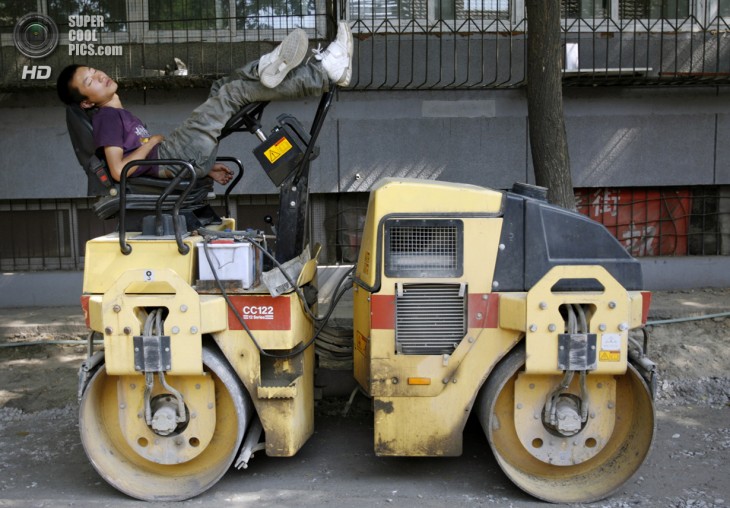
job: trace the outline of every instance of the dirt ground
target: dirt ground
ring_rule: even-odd
[[[259,458],[247,475],[260,475],[252,487],[242,493],[239,473],[229,473],[213,491],[187,503],[247,505],[235,500],[268,501],[264,506],[284,505],[317,506],[321,504],[339,505],[345,488],[350,488],[348,506],[392,505],[433,506],[453,505],[542,506],[539,502],[525,496],[500,475],[479,427],[469,422],[464,450],[480,449],[473,454],[469,450],[461,462],[450,459],[433,459],[434,468],[442,472],[444,461],[463,474],[453,481],[466,482],[462,490],[441,486],[419,490],[418,481],[401,470],[404,464],[421,470],[423,461],[375,458],[372,452],[372,413],[362,397],[349,417],[340,417],[341,399],[318,403],[316,435],[303,451],[281,470],[282,459]],[[650,458],[637,475],[616,495],[594,506],[621,508],[632,506],[722,507],[730,505],[730,382],[730,317],[650,326],[649,357],[658,364],[660,375],[657,396],[658,432]],[[46,345],[0,348],[0,472],[0,507],[11,506],[97,505],[112,506],[129,500],[109,488],[88,465],[79,441],[77,423],[77,370],[86,353],[85,341],[77,345]],[[60,339],[86,339],[82,336],[52,336],[45,334],[18,334],[0,338],[0,343]],[[320,478],[317,486],[303,482],[301,468],[307,460],[324,464],[325,472],[305,473]],[[375,491],[370,490],[356,477],[347,476],[347,460],[357,462],[357,471],[364,470]],[[285,479],[292,486],[277,498],[267,485],[271,478]],[[325,453],[338,429],[342,430],[342,447],[330,457]],[[79,470],[60,485],[51,478],[60,473],[58,467]],[[362,442],[351,452],[342,452],[352,445],[347,433],[358,431]],[[498,475],[497,483],[485,485],[479,474]],[[730,289],[714,290],[721,298],[730,299]],[[298,478],[291,483],[286,474],[287,469]],[[482,440],[470,449],[469,440]],[[79,482],[82,494],[70,483]],[[45,468],[51,468],[47,474],[36,475]]]

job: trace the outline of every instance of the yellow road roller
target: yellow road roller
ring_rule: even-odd
[[[544,189],[518,183],[508,193],[465,184],[397,178],[380,180],[371,191],[357,265],[341,279],[336,295],[353,290],[353,376],[373,402],[375,454],[382,456],[460,456],[463,431],[470,414],[477,416],[502,471],[519,487],[535,497],[553,502],[587,502],[605,497],[629,479],[645,460],[653,439],[655,365],[645,356],[646,342],[641,335],[651,296],[642,290],[641,268],[604,227],[585,217],[547,203]],[[189,499],[209,489],[232,467],[245,468],[257,450],[276,457],[294,456],[314,432],[314,341],[328,319],[317,310],[317,248],[309,246],[306,232],[309,162],[317,155],[313,146],[332,97],[325,95],[309,132],[290,118],[281,118],[263,143],[292,146],[296,153],[277,164],[260,157],[264,169],[281,190],[275,236],[237,227],[228,212],[221,218],[204,202],[211,188],[186,161],[152,161],[178,168],[178,178],[162,183],[124,177],[97,202],[97,215],[118,218],[119,231],[87,242],[82,302],[90,332],[89,355],[79,371],[80,433],[89,460],[107,482],[132,497],[152,501]],[[262,104],[251,104],[223,134],[244,130],[261,133]],[[230,160],[240,171],[227,194],[244,173],[240,162]]]

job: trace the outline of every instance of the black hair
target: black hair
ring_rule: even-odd
[[[71,64],[64,68],[60,73],[57,79],[57,92],[59,97],[62,102],[69,105],[78,104],[87,99],[87,97],[81,94],[77,88],[72,86],[71,82],[76,72],[83,65],[75,64]]]

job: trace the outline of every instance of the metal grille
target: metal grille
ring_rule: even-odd
[[[21,86],[49,87],[49,80],[27,78],[34,66],[20,56],[11,39],[16,21],[34,6],[53,17],[61,34],[61,47],[40,62],[57,70],[72,62],[96,66],[134,87],[188,87],[192,83],[203,86],[205,78],[222,76],[267,52],[293,28],[303,27],[314,42],[332,40],[336,19],[347,19],[356,34],[352,88],[374,90],[474,89],[519,87],[525,85],[526,40],[529,29],[524,0],[352,0],[347,2],[324,0],[112,0],[105,2],[39,0],[35,2],[0,2],[0,89],[13,90]],[[562,32],[565,45],[565,85],[680,85],[730,83],[730,2],[722,1],[590,0],[562,0]],[[98,30],[93,54],[85,44],[68,43],[69,14],[102,15],[105,25]],[[189,76],[173,80],[176,57],[186,62]]]
[[[435,355],[452,353],[466,334],[466,311],[467,293],[465,284],[398,284],[396,300],[396,352],[403,354]]]
[[[386,276],[405,277],[457,277],[462,274],[463,226],[462,221],[446,220],[395,220],[386,222],[385,263]]]

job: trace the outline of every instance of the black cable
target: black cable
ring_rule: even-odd
[[[228,237],[236,239],[248,241],[250,243],[272,261],[281,272],[284,277],[289,284],[298,295],[308,316],[315,321],[320,321],[321,318],[318,317],[313,313],[299,287],[287,273],[280,263],[261,245],[248,235],[240,234],[242,232],[221,232],[221,233],[201,228],[198,232],[204,236],[214,237]]]
[[[321,323],[314,333],[310,340],[288,353],[280,355],[270,353],[264,350],[258,342],[231,300],[218,276],[213,263],[211,261],[208,245],[212,239],[218,236],[218,232],[213,232],[209,230],[204,230],[209,236],[204,236],[203,248],[205,255],[216,283],[229,308],[251,339],[253,343],[262,356],[280,359],[293,357],[300,354],[313,344],[320,333],[326,324],[336,305],[349,287],[339,288],[351,274],[355,266],[348,270],[335,288],[336,296],[324,318],[319,319]],[[250,238],[246,236],[236,235],[229,233],[221,236],[231,236],[244,239],[257,247],[264,252],[263,248]],[[300,291],[295,291],[301,302],[308,308],[306,301]],[[280,268],[289,282],[295,289],[299,289],[298,286],[294,285],[284,270]]]

